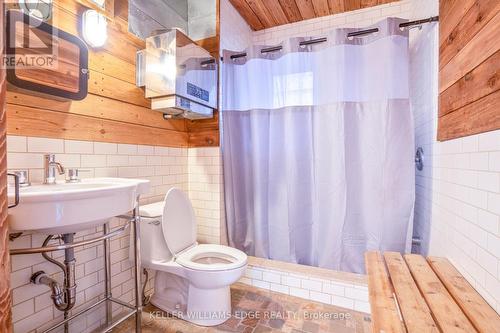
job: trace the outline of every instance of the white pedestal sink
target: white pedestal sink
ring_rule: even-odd
[[[9,209],[8,216],[9,226],[12,231],[32,231],[49,234],[61,234],[78,232],[102,224],[107,220],[115,216],[125,214],[134,208],[138,196],[149,191],[150,185],[149,180],[114,178],[95,178],[91,179],[85,179],[77,183],[67,183],[63,182],[51,185],[40,184],[20,188],[19,206]],[[14,196],[13,189],[9,189],[9,200]]]

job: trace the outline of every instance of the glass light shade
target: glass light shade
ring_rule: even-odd
[[[92,47],[100,47],[104,45],[107,39],[107,22],[105,16],[94,10],[87,10],[83,15],[83,26],[82,31],[84,40]]]

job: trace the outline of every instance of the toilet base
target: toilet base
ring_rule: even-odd
[[[197,288],[186,279],[169,273],[157,271],[155,282],[155,289],[150,301],[154,305],[160,309],[174,316],[192,323],[203,326],[213,326],[221,324],[228,320],[231,316],[231,304],[230,287],[228,286],[215,289],[203,289]]]

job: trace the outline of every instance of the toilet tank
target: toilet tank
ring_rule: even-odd
[[[170,261],[173,257],[166,244],[163,234],[161,220],[161,216],[152,218],[148,217],[141,217],[140,226],[140,236],[141,258],[141,263],[144,268],[155,269],[152,266],[153,263],[166,262]],[[130,246],[129,257],[132,261],[134,257],[133,246]],[[134,244],[132,243],[133,232],[131,232],[131,240],[130,244]]]

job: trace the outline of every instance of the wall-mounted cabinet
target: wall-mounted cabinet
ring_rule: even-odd
[[[87,96],[88,84],[88,50],[86,44],[77,37],[21,12],[16,10],[8,10],[7,15],[7,32],[6,36],[7,66],[7,80],[12,86],[26,90],[62,98],[76,100],[82,100]]]

